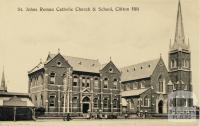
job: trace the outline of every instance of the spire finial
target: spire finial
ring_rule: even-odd
[[[190,42],[188,37],[188,49],[190,49]]]
[[[3,65],[2,77],[1,81],[1,85],[0,89],[4,91],[8,91],[6,90],[5,79],[4,71],[4,67]]]
[[[60,48],[58,48],[58,53],[60,53]]]
[[[42,63],[42,58],[40,58],[40,63]]]
[[[171,41],[171,37],[170,39],[170,43],[169,48],[171,49],[172,48]]]
[[[162,58],[162,53],[160,53],[160,58]]]
[[[110,55],[110,57],[110,62],[112,59]]]

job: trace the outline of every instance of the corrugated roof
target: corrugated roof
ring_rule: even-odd
[[[121,80],[122,82],[127,81],[135,80],[149,77],[151,76],[154,70],[160,59],[161,58],[157,59],[156,59],[148,61],[133,65],[125,67],[124,67],[120,69],[122,73],[121,78]]]
[[[145,88],[143,89],[131,90],[127,91],[123,91],[120,93],[122,97],[135,96],[137,96],[143,93],[149,89],[151,88]]]

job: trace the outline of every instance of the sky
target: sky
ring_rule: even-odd
[[[159,58],[161,55],[164,60],[166,66],[168,67],[168,55],[170,38],[173,44],[175,32],[176,18],[178,6],[178,0],[114,0],[116,1],[104,0],[99,1],[95,0],[91,1],[87,0],[78,0],[74,1],[68,0],[28,0],[12,0],[14,1],[1,0],[0,4],[0,78],[1,76],[4,65],[7,86],[9,91],[20,92],[28,92],[28,79],[27,72],[39,63],[40,59],[45,60],[49,52],[53,53],[57,53],[59,47],[61,54],[72,56],[95,59],[99,59],[102,64],[108,61],[111,57],[113,62],[119,67],[130,65],[149,60]],[[182,11],[184,28],[186,41],[189,37],[191,53],[192,81],[195,96],[199,97],[198,89],[200,89],[199,84],[199,76],[200,72],[199,61],[199,35],[199,8],[198,0],[181,0]],[[139,7],[139,11],[123,12],[38,12],[25,12],[27,11],[20,12],[16,10],[20,7],[23,8],[37,8],[44,7],[42,8],[70,7],[97,7]]]

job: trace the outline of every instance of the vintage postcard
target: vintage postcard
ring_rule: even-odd
[[[10,126],[27,125],[32,126],[54,125],[61,126],[65,125],[80,126],[103,126],[114,125],[119,126],[123,125],[132,126],[155,126],[159,125],[168,126],[199,126],[199,116],[200,96],[199,91],[200,87],[199,82],[200,69],[199,64],[199,36],[200,30],[199,23],[199,7],[198,0],[97,0],[16,0],[10,1],[4,0],[0,0],[0,115],[0,126],[12,125]]]

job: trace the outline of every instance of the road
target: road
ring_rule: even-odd
[[[10,121],[2,121],[0,122],[0,126],[67,126],[65,125],[70,126],[199,126],[200,122],[199,120],[182,120],[176,121],[178,120],[159,119],[126,119],[106,120],[78,120],[66,121],[60,120],[56,119],[58,120],[46,120],[28,121],[18,121],[14,122]]]

